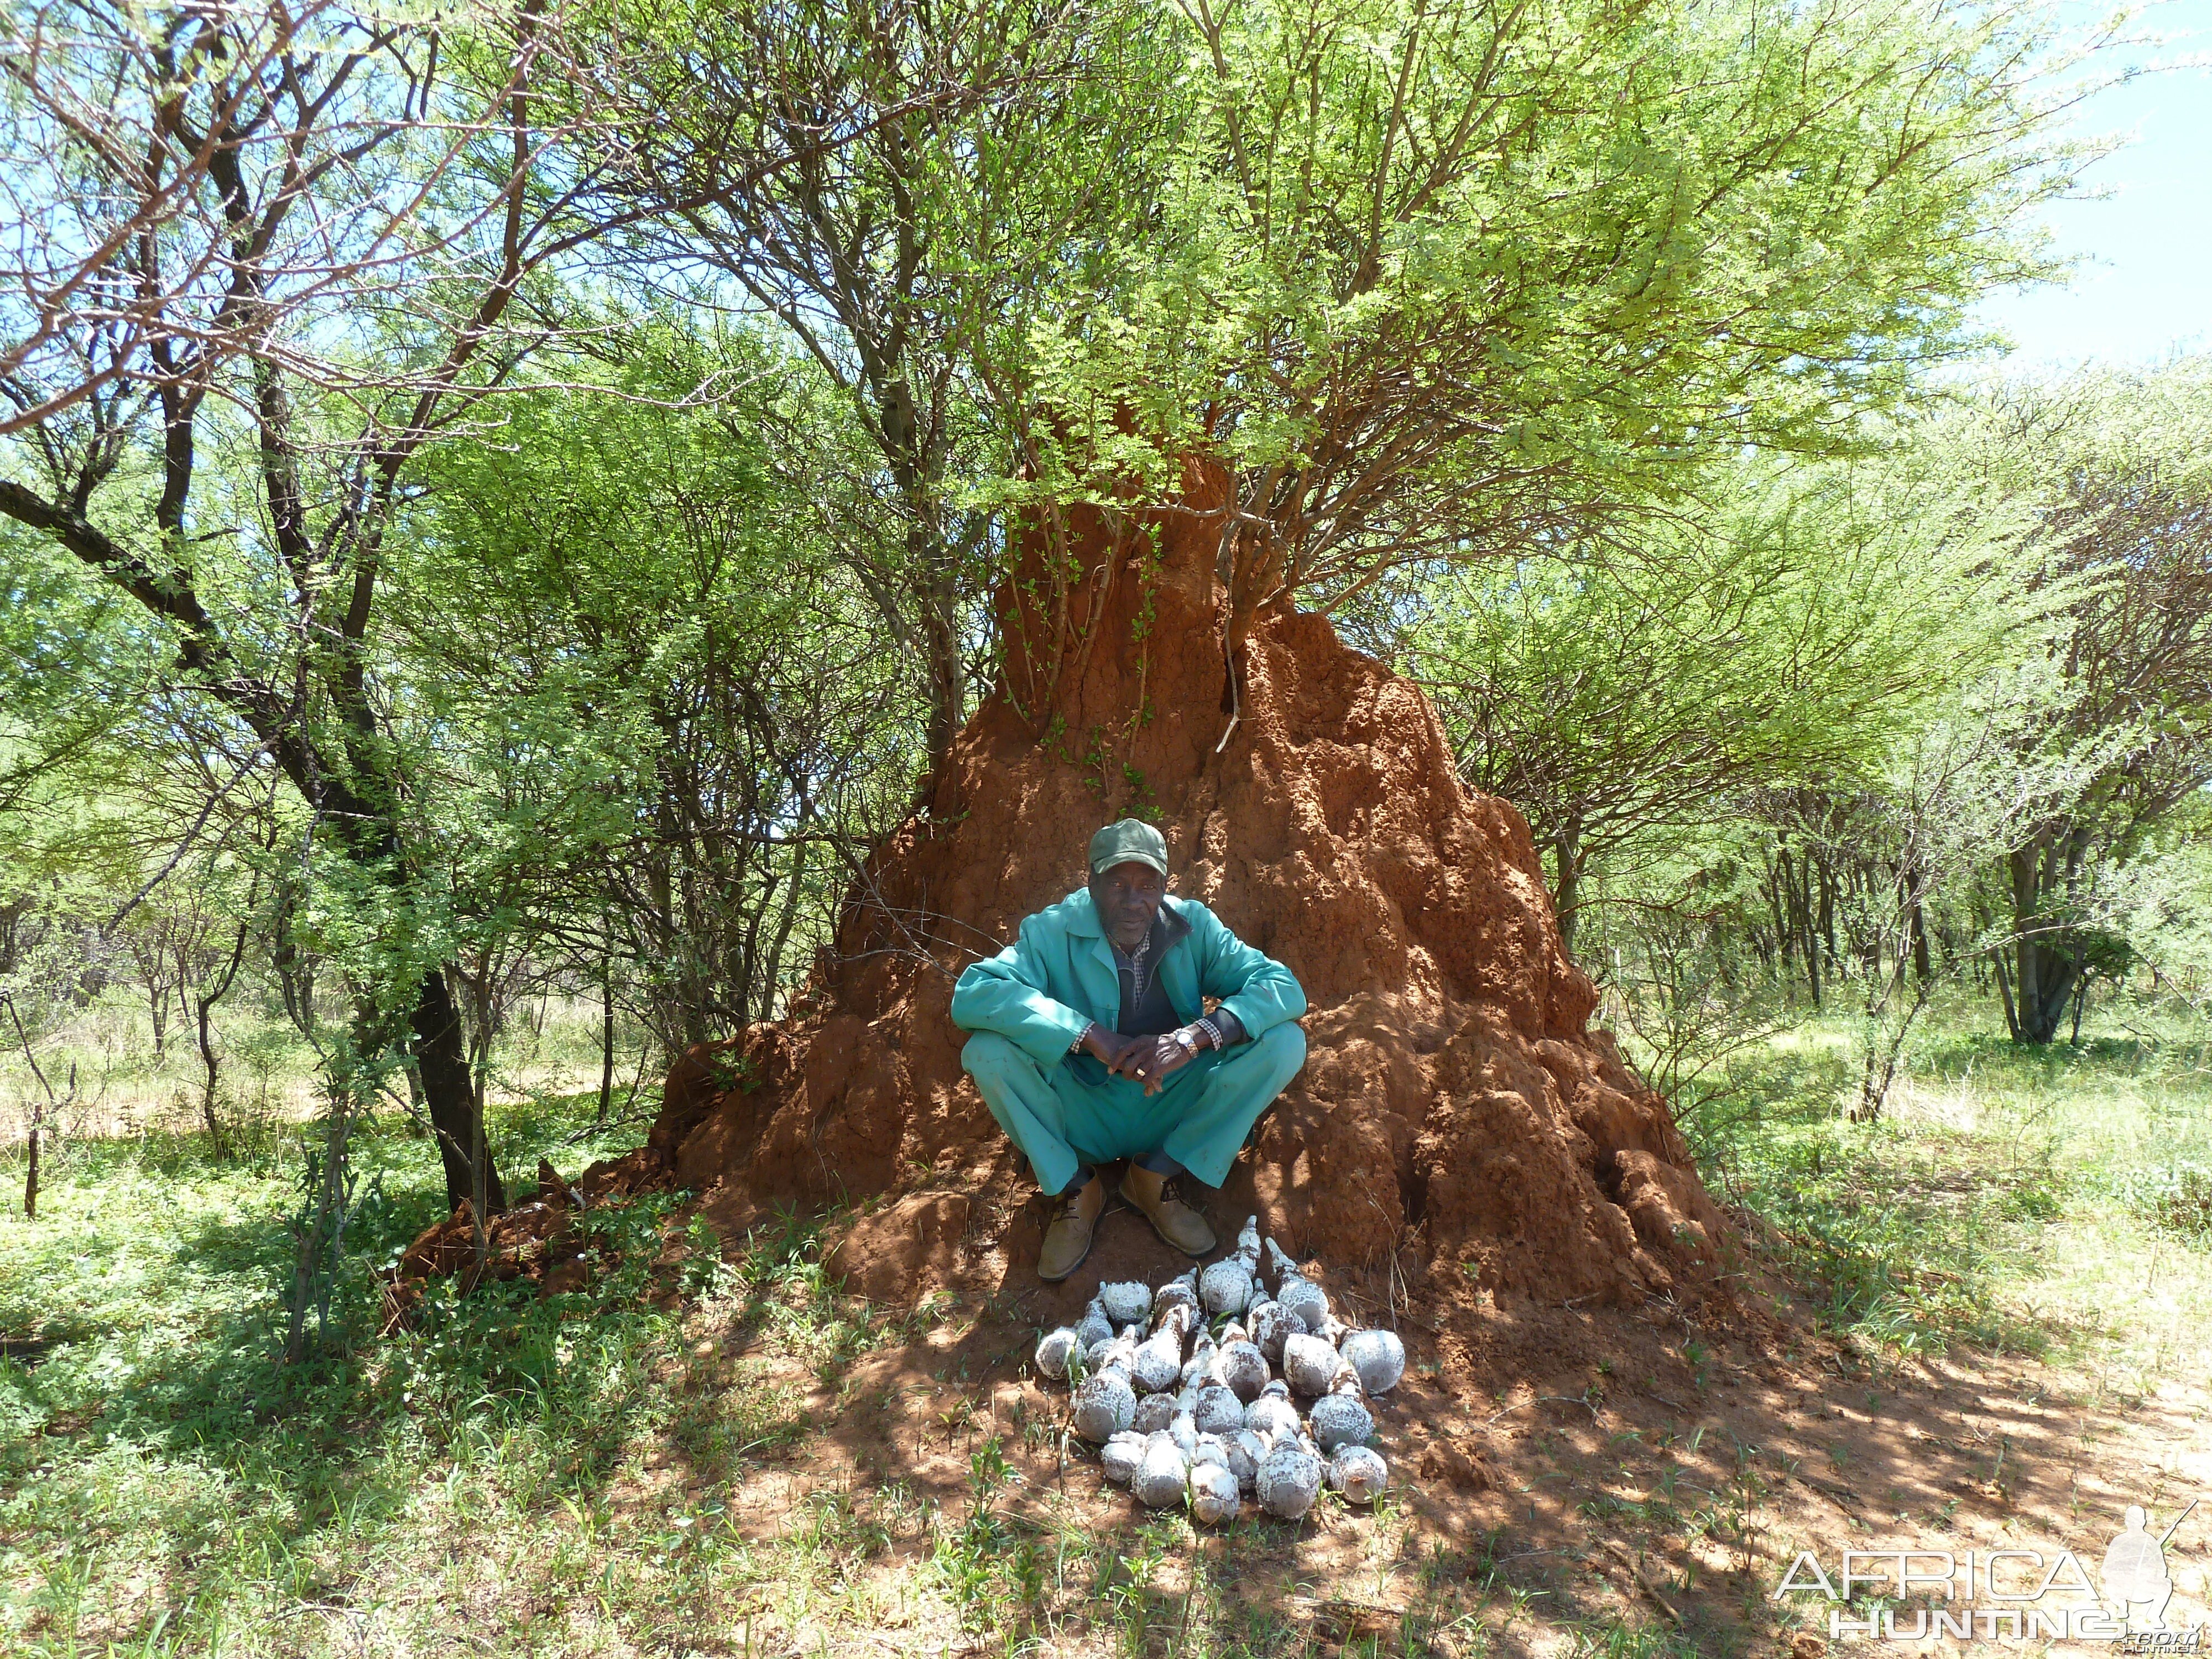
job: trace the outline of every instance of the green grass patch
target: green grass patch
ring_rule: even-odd
[[[1929,1022],[1881,1121],[1855,1125],[1844,1114],[1857,1077],[1853,1030],[1847,1020],[1814,1020],[1727,1062],[1723,1109],[1703,1114],[1688,1127],[1711,1187],[1763,1219],[1762,1233],[1818,1316],[1832,1329],[1899,1355],[1931,1353],[1961,1342],[2003,1352],[2109,1358],[2122,1347],[2136,1364],[2166,1364],[2189,1341],[2184,1312],[2212,1299],[2212,1066],[2195,1016],[2125,1002],[2103,1011],[2102,1028],[2080,1043],[2026,1048],[1971,1024],[1988,1011],[1954,998]],[[2148,1304],[2141,1272],[2162,1238],[2166,1247],[2161,1296]]]

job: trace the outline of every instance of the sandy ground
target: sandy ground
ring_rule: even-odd
[[[1204,1544],[1231,1596],[1288,1610],[1326,1651],[1362,1637],[1390,1653],[1438,1579],[1484,1609],[1480,1634],[1423,1627],[1433,1650],[1565,1656],[1595,1626],[1654,1626],[1698,1650],[1811,1655],[1832,1646],[1894,1652],[1958,1650],[1958,1639],[1832,1640],[1825,1597],[1775,1594],[1801,1550],[1832,1581],[1846,1551],[1948,1552],[1955,1571],[1949,1602],[1921,1590],[1905,1606],[1997,1613],[2027,1604],[2045,1612],[2087,1602],[2057,1559],[2070,1549],[2094,1583],[2129,1504],[2144,1504],[2158,1533],[2212,1481],[2211,1397],[2194,1383],[2170,1382],[2145,1395],[2118,1392],[2087,1367],[1963,1354],[1898,1370],[1808,1336],[1787,1353],[1703,1341],[1680,1317],[1656,1306],[1638,1316],[1585,1315],[1590,1346],[1608,1358],[1516,1384],[1501,1396],[1419,1365],[1378,1413],[1377,1445],[1392,1464],[1396,1496],[1376,1515],[1325,1505],[1297,1527],[1249,1521]],[[1063,1435],[1064,1392],[1039,1386],[1025,1366],[1036,1326],[1013,1297],[955,1300],[927,1340],[867,1355],[829,1384],[797,1363],[748,1352],[744,1336],[703,1328],[695,1334],[686,1387],[706,1395],[735,1387],[804,1388],[811,1433],[726,1494],[747,1529],[763,1540],[781,1536],[823,1493],[858,1502],[894,1483],[960,1513],[975,1450],[995,1433],[1020,1480],[1011,1507],[1039,1528],[1091,1536],[1140,1525],[1144,1513]],[[2175,1628],[2204,1618],[2212,1586],[2212,1504],[2190,1513],[2164,1547]],[[763,1603],[759,1651],[942,1650],[898,1628],[786,1630]],[[1148,1586],[1167,1619],[1188,1583],[1188,1555],[1169,1557]],[[672,1455],[632,1502],[664,1502],[695,1477]],[[889,1606],[914,1562],[896,1547],[875,1563]],[[2112,1652],[2112,1643],[2028,1640],[2029,1652]],[[2020,1595],[2055,1566],[2058,1586],[2032,1605],[1990,1597]],[[1916,1553],[1914,1571],[1938,1572],[1936,1559]],[[1983,1577],[1966,1593],[1969,1553]]]

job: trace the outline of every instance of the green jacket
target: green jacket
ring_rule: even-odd
[[[992,1032],[1006,1038],[1046,1067],[1060,1062],[1091,1022],[1112,1031],[1120,1016],[1120,988],[1116,963],[1087,887],[1023,921],[1017,942],[998,955],[969,965],[957,983],[951,1002],[951,1018],[963,1030]],[[1186,1024],[1200,1017],[1203,996],[1215,997],[1253,1038],[1306,1011],[1306,996],[1287,968],[1237,939],[1203,903],[1169,896],[1163,906],[1175,939],[1162,955],[1157,972],[1177,1017]]]

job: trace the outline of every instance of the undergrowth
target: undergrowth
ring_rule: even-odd
[[[2195,1346],[2212,1297],[2212,1073],[2195,1016],[2125,1007],[2126,1033],[2033,1049],[1966,1026],[1981,1011],[1954,1004],[1924,1035],[1879,1121],[1854,1124],[1843,1109],[1855,1088],[1857,1061],[1848,1023],[1814,1019],[1726,1062],[1722,1105],[1686,1126],[1710,1188],[1747,1218],[1747,1229],[1826,1327],[1895,1356],[1929,1355],[1960,1342],[2002,1352],[2112,1359],[2155,1370]],[[2136,1275],[2147,1256],[2164,1261],[2162,1307],[2144,1309]]]
[[[1304,1576],[1279,1528],[1249,1519],[1209,1536],[1173,1515],[1111,1524],[1024,1483],[1055,1433],[1041,1418],[1000,1419],[955,1364],[942,1428],[970,1437],[966,1492],[933,1501],[897,1477],[800,1492],[773,1537],[738,1516],[751,1483],[805,1468],[816,1437],[835,1431],[859,1362],[887,1345],[924,1345],[960,1316],[934,1304],[894,1315],[842,1294],[823,1270],[819,1217],[778,1216],[731,1252],[696,1221],[680,1285],[652,1273],[670,1200],[657,1197],[604,1218],[630,1247],[582,1293],[541,1301],[526,1285],[430,1294],[413,1329],[380,1340],[377,1273],[440,1208],[437,1166],[425,1143],[374,1125],[364,1135],[360,1249],[334,1301],[336,1336],[302,1366],[276,1364],[295,1142],[278,1134],[230,1163],[185,1133],[69,1144],[49,1167],[40,1220],[0,1218],[0,1651],[39,1658],[96,1654],[607,1653],[842,1651],[840,1632],[894,1628],[917,1648],[1284,1659],[1299,1654],[1477,1656],[1526,1650],[1659,1658],[1726,1650],[1717,1636],[1611,1614],[1510,1576],[1497,1538],[1420,1553],[1395,1498],[1357,1522],[1325,1506],[1319,1529],[1359,1538],[1359,1558],[1322,1584]],[[2150,1372],[2195,1356],[2212,1297],[2212,1079],[2186,1024],[2161,1028],[2136,1014],[2130,1035],[2035,1054],[1939,1023],[1879,1124],[1850,1124],[1838,1108],[1853,1080],[1849,1030],[1810,1024],[1735,1058],[1692,1127],[1711,1185],[1748,1218],[1765,1255],[1833,1331],[1900,1357],[1964,1342],[2024,1351],[2087,1352]],[[1771,1476],[1741,1447],[1735,1480],[1676,1484],[1673,1471],[1578,1499],[1581,1521],[1601,1533],[1741,1541]],[[637,1132],[571,1143],[597,1103],[580,1095],[498,1109],[493,1123],[502,1167],[526,1171],[545,1153],[568,1173]],[[1711,1356],[1693,1339],[1685,1347],[1702,1392]]]

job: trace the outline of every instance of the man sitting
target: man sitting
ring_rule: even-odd
[[[1097,1164],[1129,1158],[1119,1190],[1169,1243],[1195,1258],[1214,1249],[1215,1237],[1205,1217],[1180,1197],[1176,1178],[1186,1170],[1208,1186],[1220,1185],[1255,1121],[1298,1071],[1307,1047],[1296,1019],[1306,1008],[1304,994],[1286,968],[1237,939],[1203,903],[1166,896],[1166,842],[1150,824],[1127,818],[1101,830],[1091,841],[1089,886],[1023,921],[1014,945],[965,969],[951,999],[952,1020],[972,1036],[962,1059],[996,1121],[1026,1157],[1043,1191],[1059,1197],[1038,1257],[1040,1277],[1055,1282],[1071,1275],[1086,1257],[1107,1197]]]

